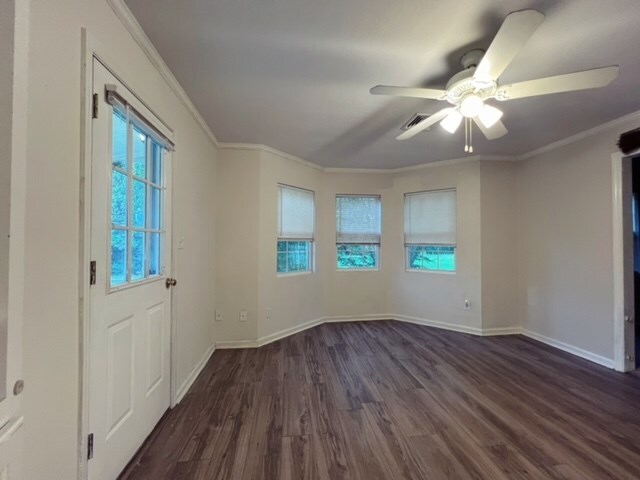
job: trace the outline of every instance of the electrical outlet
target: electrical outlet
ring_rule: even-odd
[[[216,309],[215,312],[215,320],[218,322],[222,322],[223,320],[223,311],[218,309]]]
[[[464,302],[464,309],[466,310],[470,310],[471,306],[471,303],[469,299],[465,299]]]
[[[266,307],[266,319],[271,319],[272,314],[272,310],[269,306],[267,309]]]
[[[241,322],[247,322],[248,320],[248,312],[245,310],[241,310],[239,315],[240,321]]]

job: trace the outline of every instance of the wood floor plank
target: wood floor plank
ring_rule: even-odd
[[[123,479],[219,480],[240,479],[363,480],[390,479],[466,480],[545,479],[569,480],[640,479],[640,373],[620,374],[521,336],[481,337],[391,321],[324,324],[257,349],[216,351],[181,403],[165,416],[119,478]]]

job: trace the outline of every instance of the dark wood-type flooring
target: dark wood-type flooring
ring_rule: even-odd
[[[216,351],[184,400],[162,420],[123,475],[122,479],[363,479],[577,479],[640,479],[640,377],[635,374],[620,374],[520,336],[480,337],[391,321],[325,324],[257,349]]]

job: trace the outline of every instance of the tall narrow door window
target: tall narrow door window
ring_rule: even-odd
[[[118,288],[161,275],[163,270],[162,257],[165,232],[163,222],[164,196],[163,171],[165,148],[143,123],[130,113],[127,108],[115,103],[112,114],[112,145],[111,200],[110,283],[111,288]]]

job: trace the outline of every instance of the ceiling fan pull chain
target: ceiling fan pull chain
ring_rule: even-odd
[[[469,127],[469,153],[473,153],[473,147],[472,142],[473,142],[472,138],[473,126],[471,119],[471,118],[468,119]]]
[[[468,123],[466,117],[464,122],[465,128],[465,144],[464,151],[467,152],[469,151],[468,138]]]

